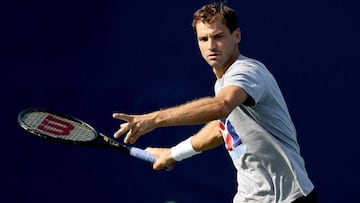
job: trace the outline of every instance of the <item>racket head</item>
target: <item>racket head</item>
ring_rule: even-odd
[[[29,132],[42,138],[59,142],[71,143],[74,144],[89,143],[96,139],[99,134],[92,126],[83,121],[71,116],[61,113],[45,109],[26,109],[19,113],[18,118],[18,124],[24,129]]]

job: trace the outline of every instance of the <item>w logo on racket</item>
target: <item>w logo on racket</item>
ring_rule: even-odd
[[[57,118],[51,115],[47,115],[43,121],[39,124],[38,129],[57,136],[68,136],[75,127],[70,123],[63,120]]]

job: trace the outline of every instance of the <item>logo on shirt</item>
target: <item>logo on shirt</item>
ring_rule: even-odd
[[[217,121],[219,121],[219,127],[225,142],[225,146],[227,150],[231,151],[242,143],[240,137],[237,133],[230,121],[227,119],[222,119]]]

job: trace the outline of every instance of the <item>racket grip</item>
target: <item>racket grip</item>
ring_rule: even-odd
[[[153,163],[156,161],[156,158],[150,153],[142,149],[135,147],[131,147],[130,150],[130,155],[143,160],[148,162]]]
[[[152,154],[142,149],[135,147],[131,147],[130,150],[130,155],[140,159],[151,163],[155,163],[156,159]],[[167,171],[169,171],[173,170],[174,166],[175,166],[175,162],[171,163],[173,164],[168,165],[165,169]]]

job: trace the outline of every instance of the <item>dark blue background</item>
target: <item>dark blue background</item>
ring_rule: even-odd
[[[100,131],[111,136],[120,123],[111,117],[112,112],[143,113],[179,104],[199,97],[213,95],[213,84],[215,79],[210,68],[200,56],[190,23],[193,12],[208,1],[163,0],[159,1],[113,1],[109,0],[77,1],[15,1],[0,2],[0,29],[1,123],[2,140],[1,149],[2,188],[0,202],[200,202],[230,202],[236,190],[235,171],[225,150],[221,147],[177,164],[176,169],[170,173],[163,171],[153,171],[149,164],[111,151],[95,148],[73,146],[47,142],[26,133],[17,124],[17,113],[26,108],[36,107],[49,108],[76,116],[92,124]],[[258,59],[265,63],[278,80],[298,131],[298,137],[310,176],[317,188],[321,202],[353,202],[357,196],[359,177],[358,115],[359,71],[359,13],[354,1],[314,1],[306,0],[301,2],[281,1],[230,1],[229,5],[237,10],[242,31],[241,51],[244,55]],[[138,141],[137,146],[170,146],[196,132],[201,126],[156,129]]]

